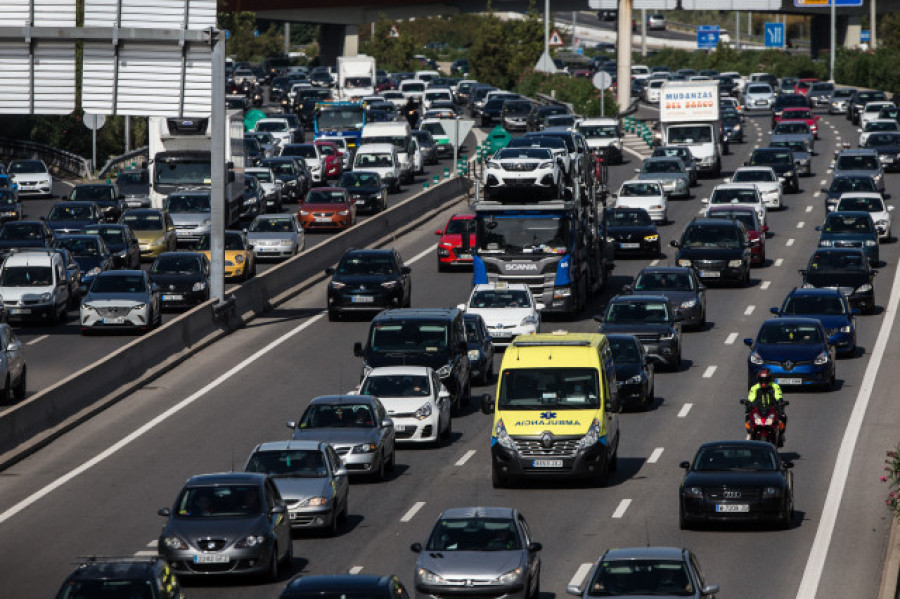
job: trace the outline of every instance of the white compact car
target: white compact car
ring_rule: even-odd
[[[555,159],[551,149],[536,147],[507,147],[498,151],[486,164],[483,182],[487,198],[505,193],[537,192],[551,199],[564,197],[564,178],[559,162]]]
[[[53,179],[45,163],[41,160],[14,160],[9,164],[8,172],[12,179],[18,186],[18,194],[23,197],[27,196],[52,197],[52,191]]]
[[[881,110],[884,108],[894,107],[893,103],[889,101],[878,101],[865,104],[859,115],[859,122],[861,127],[865,129],[867,123],[878,119]]]
[[[377,367],[369,371],[360,385],[358,394],[376,396],[383,404],[394,424],[396,442],[423,443],[438,443],[442,440],[448,440],[452,434],[451,401],[449,392],[441,383],[439,378],[432,368],[423,366],[393,366],[389,367]]]
[[[782,208],[783,194],[782,184],[778,176],[771,167],[741,167],[736,169],[732,177],[726,181],[732,183],[752,183],[756,185],[759,190],[766,209],[778,210]]]
[[[759,189],[755,183],[727,183],[716,186],[712,192],[710,198],[703,198],[701,202],[710,206],[719,205],[740,204],[753,206],[757,213],[761,226],[766,226],[766,215],[767,211],[762,199],[762,196]]]
[[[528,286],[524,284],[508,284],[500,283],[476,284],[467,303],[457,307],[467,312],[480,315],[484,321],[495,346],[508,346],[517,335],[530,335],[539,332],[540,324],[540,311],[544,309],[544,305],[535,301]]]
[[[890,238],[893,206],[885,206],[882,194],[871,192],[849,192],[841,195],[833,210],[844,211],[862,211],[869,212],[878,233],[879,240],[886,240]]]
[[[900,131],[900,122],[893,119],[882,119],[878,118],[867,122],[864,127],[859,128],[858,131],[860,134],[858,142],[858,147],[864,147],[868,138],[871,133],[886,131],[893,132]]]
[[[639,208],[644,209],[654,223],[667,223],[667,199],[661,182],[646,180],[630,180],[623,183],[618,193],[614,194],[615,208]]]

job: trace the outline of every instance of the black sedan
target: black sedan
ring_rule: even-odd
[[[683,318],[683,326],[692,326],[702,330],[706,323],[706,287],[701,283],[696,271],[689,267],[656,266],[643,268],[636,276],[633,285],[627,285],[623,287],[623,293],[651,293],[666,296],[674,308]]]
[[[675,311],[665,296],[654,294],[652,295],[618,295],[611,299],[603,314],[594,316],[594,320],[600,322],[599,332],[606,335],[615,334],[634,335],[639,339],[648,357],[661,362],[673,370],[679,370],[681,363],[681,326],[682,316]]]
[[[21,219],[23,214],[21,201],[20,201],[17,188],[11,187],[0,187],[0,222],[7,222]]]
[[[900,133],[887,131],[870,134],[862,147],[877,150],[883,171],[895,172],[900,170]]]
[[[342,173],[336,187],[346,188],[351,200],[355,203],[358,212],[376,213],[385,210],[387,202],[388,188],[382,181],[379,173],[371,171],[356,171]]]
[[[467,312],[464,316],[470,366],[470,376],[477,384],[486,385],[492,383],[494,371],[494,347],[491,336],[481,315]]]
[[[210,264],[205,254],[197,252],[164,252],[159,255],[153,263],[150,269],[150,280],[159,287],[161,295],[161,305],[164,309],[192,307],[209,299],[209,288]]]
[[[128,225],[114,224],[98,224],[85,227],[82,232],[87,235],[99,235],[106,244],[112,254],[116,268],[133,269],[140,269],[140,245],[134,233]]]
[[[792,462],[783,462],[771,443],[758,441],[722,441],[702,444],[692,462],[683,462],[679,465],[687,471],[680,488],[679,524],[683,530],[702,523],[727,522],[771,522],[783,529],[790,528],[793,517],[793,495]]]
[[[113,269],[114,263],[112,254],[102,239],[97,235],[76,234],[60,236],[56,245],[69,251],[82,272],[81,285],[79,291],[83,296],[96,278],[101,272]]]
[[[870,268],[869,263],[861,249],[857,248],[819,248],[812,255],[806,269],[799,271],[803,277],[803,288],[838,288],[847,299],[850,306],[868,314],[874,313],[875,309],[874,278],[878,271]]]
[[[100,209],[103,219],[108,222],[116,222],[121,215],[122,211],[122,202],[125,198],[115,183],[91,183],[75,185],[67,199],[74,201],[95,202]]]
[[[409,597],[407,592],[397,576],[385,576],[350,574],[345,574],[310,576],[304,575],[298,575],[289,582],[280,595],[279,599],[307,599],[311,597],[366,597],[372,599],[393,599]]]
[[[660,254],[660,235],[645,209],[637,208],[606,208],[606,237],[608,242],[613,244],[614,253],[616,257],[624,255],[639,254],[655,257]]]
[[[615,365],[619,399],[624,405],[645,411],[653,406],[655,396],[654,368],[652,363],[645,354],[641,343],[634,335],[624,335],[612,334],[607,336],[613,356]]]
[[[410,307],[411,301],[411,268],[404,266],[398,253],[392,249],[374,249],[370,250],[350,249],[343,254],[336,268],[326,268],[326,274],[332,277],[327,289],[327,305],[329,320],[336,320],[345,312],[363,311],[370,312],[390,308]]]

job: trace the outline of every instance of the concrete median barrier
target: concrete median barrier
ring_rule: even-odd
[[[322,277],[324,269],[336,263],[346,248],[365,247],[397,237],[467,193],[469,185],[467,180],[453,178],[419,193],[246,282],[228,293],[234,311],[227,323],[216,317],[213,300],[179,316],[158,329],[133,341],[91,366],[87,367],[20,403],[0,411],[0,470],[14,463],[95,414],[127,396],[136,389],[166,372],[189,356],[247,322],[289,299]]]

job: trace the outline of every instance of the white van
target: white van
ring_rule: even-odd
[[[437,101],[446,101],[452,103],[454,101],[452,93],[449,88],[433,88],[425,90],[423,103],[424,109],[427,110],[431,108],[433,103]]]
[[[421,103],[427,84],[425,81],[417,79],[408,79],[400,82],[398,89],[403,95],[405,99],[413,98],[413,99]]]
[[[65,319],[70,301],[70,293],[66,266],[60,253],[52,249],[35,249],[18,251],[10,255],[0,268],[0,295],[10,320],[36,320],[52,324]]]
[[[375,172],[379,174],[383,182],[394,193],[400,193],[400,162],[395,147],[389,143],[363,143],[356,151],[353,164],[353,171],[364,171]]]
[[[383,143],[390,143],[396,150],[400,164],[400,176],[403,183],[409,184],[413,182],[414,167],[412,161],[412,154],[415,150],[412,140],[408,123],[404,122],[387,122],[383,123],[371,123],[364,125],[361,134],[360,144]]]
[[[261,132],[270,133],[274,138],[278,140],[280,147],[284,146],[292,142],[292,134],[289,121],[284,118],[273,117],[260,119],[254,124],[254,132]]]
[[[427,82],[425,83],[430,83],[432,79],[440,77],[440,73],[435,70],[420,70],[415,72],[415,78]]]

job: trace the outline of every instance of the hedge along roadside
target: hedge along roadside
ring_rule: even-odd
[[[0,413],[0,469],[4,469],[36,451],[106,408],[123,399],[140,387],[168,372],[187,358],[249,321],[279,305],[324,278],[324,268],[336,263],[347,247],[385,246],[459,200],[468,192],[470,181],[462,178],[452,178],[418,194],[294,257],[243,284],[227,294],[234,302],[236,316],[228,327],[215,317],[212,301],[206,302],[142,337],[135,340],[94,364],[79,371],[28,399]]]

